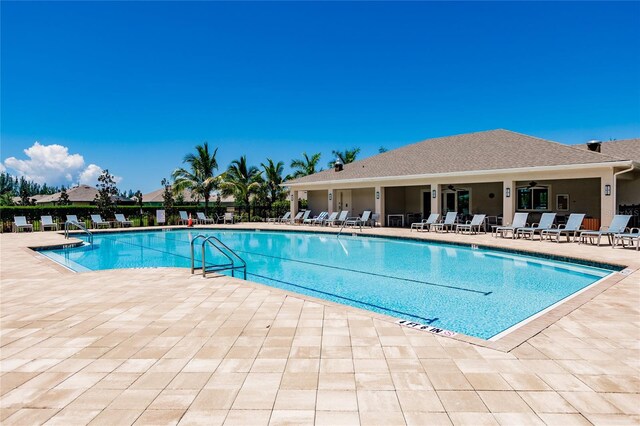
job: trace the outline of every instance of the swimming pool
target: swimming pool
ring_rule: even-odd
[[[247,280],[344,304],[484,339],[489,339],[610,274],[611,270],[491,250],[418,241],[372,237],[336,236],[331,234],[293,232],[208,230],[200,229],[105,233],[94,233],[94,246],[46,250],[41,253],[75,271],[152,267],[190,267],[190,239],[198,234],[211,235],[219,238],[247,261]],[[219,254],[208,248],[207,263],[224,262]],[[196,266],[200,264],[201,252],[196,244]]]

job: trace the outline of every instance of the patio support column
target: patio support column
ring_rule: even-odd
[[[380,224],[381,226],[385,226],[384,195],[384,187],[380,186],[376,186],[374,189],[375,195],[374,193],[375,201],[375,213],[378,215]]]
[[[334,209],[334,190],[332,189],[328,189],[328,195],[327,204],[328,202],[327,208],[328,206],[327,210],[329,214],[333,213]]]
[[[510,180],[503,180],[503,189],[502,193],[503,201],[503,215],[502,224],[504,225],[512,223],[515,211],[517,193],[516,188],[516,181]]]
[[[291,190],[290,195],[290,204],[291,219],[292,221],[298,211],[298,191],[296,190]]]
[[[614,180],[615,180],[613,169],[610,169],[603,173],[601,177],[600,194],[601,205],[600,212],[600,226],[608,226],[617,210],[616,205],[616,198],[617,198],[615,189],[616,187]]]
[[[440,204],[441,196],[441,185],[439,184],[431,184],[430,187],[431,188],[430,195],[431,213],[441,213],[441,202]],[[435,195],[437,196],[433,197],[433,193],[434,189],[436,191]]]

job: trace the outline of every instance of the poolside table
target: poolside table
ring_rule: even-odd
[[[387,217],[387,225],[390,226],[391,222],[391,218],[400,218],[401,220],[401,227],[404,227],[405,221],[404,214],[388,214]]]

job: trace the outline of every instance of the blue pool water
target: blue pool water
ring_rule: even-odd
[[[246,260],[249,280],[288,290],[454,331],[484,339],[488,339],[608,275],[613,271],[563,262],[482,249],[407,240],[346,236],[337,237],[330,234],[212,230],[173,230],[167,231],[133,232],[94,234],[94,246],[41,251],[47,256],[77,271],[149,267],[190,267],[190,239],[198,233],[217,236]],[[207,263],[225,260],[212,251],[207,253]],[[198,248],[195,259],[202,258]]]

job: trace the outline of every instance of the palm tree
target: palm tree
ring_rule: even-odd
[[[291,177],[297,178],[313,174],[322,170],[321,168],[316,170],[318,164],[322,153],[315,153],[310,157],[303,151],[303,159],[296,159],[292,160],[290,165],[292,169],[296,169]]]
[[[224,196],[233,195],[237,201],[241,201],[247,210],[249,206],[249,198],[251,194],[257,192],[260,187],[261,180],[261,173],[256,166],[247,166],[246,156],[241,156],[239,160],[232,161],[226,172],[222,175],[222,180],[220,187]]]
[[[346,149],[345,151],[333,150],[332,152],[335,159],[331,161],[328,163],[328,167],[333,168],[335,163],[335,160],[339,157],[343,164],[351,163],[355,161],[357,156],[361,152],[360,148],[354,148],[350,150]]]
[[[172,175],[174,182],[173,189],[176,194],[186,189],[190,189],[193,194],[197,197],[201,196],[205,201],[205,214],[208,214],[208,206],[211,193],[217,186],[218,180],[215,175],[218,165],[216,158],[217,148],[211,154],[209,150],[208,141],[201,145],[196,145],[196,154],[190,153],[184,156],[183,163],[189,164],[190,170],[183,168],[179,168],[174,171]]]
[[[267,158],[267,164],[263,163],[261,165],[264,171],[265,183],[270,194],[270,203],[277,201],[281,198],[281,194],[283,193],[282,188],[280,185],[283,181],[284,162],[280,161],[278,163],[274,163],[273,159]]]

